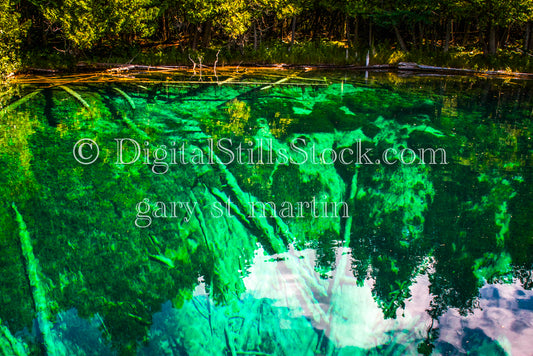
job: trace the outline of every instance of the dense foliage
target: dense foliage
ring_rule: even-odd
[[[175,47],[182,53],[210,48],[240,49],[240,53],[278,46],[285,43],[287,52],[299,41],[332,41],[344,49],[355,48],[350,54],[346,53],[346,60],[363,60],[368,48],[374,53],[375,46],[406,51],[425,49],[435,52],[446,52],[453,46],[477,53],[496,54],[499,48],[512,47],[527,52],[533,45],[532,25],[533,0],[420,0],[412,2],[388,0],[384,1],[338,0],[328,2],[321,0],[255,0],[251,1],[191,0],[180,1],[160,0],[116,0],[105,2],[97,0],[58,0],[54,1],[32,0],[2,0],[0,7],[0,56],[2,71],[7,73],[15,67],[18,55],[40,54],[48,60],[52,57],[87,58],[89,53],[110,54],[110,49],[152,46]]]

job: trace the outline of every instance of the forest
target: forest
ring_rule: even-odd
[[[438,59],[446,58],[447,53],[461,53],[462,61],[453,64],[470,66],[468,58],[489,58],[506,53],[506,63],[489,62],[485,65],[505,69],[513,65],[517,57],[521,63],[520,69],[528,68],[531,55],[528,51],[533,47],[533,0],[418,0],[414,1],[376,0],[254,0],[250,1],[194,0],[175,1],[167,0],[51,0],[3,0],[0,4],[0,70],[6,74],[25,67],[54,67],[80,61],[110,61],[127,63],[150,62],[142,64],[192,65],[197,62],[226,64],[246,62],[261,64],[282,62],[348,64],[368,64],[369,58],[374,62],[392,62],[411,58],[407,54],[416,53],[430,64],[440,64]],[[380,58],[379,53],[388,53]]]

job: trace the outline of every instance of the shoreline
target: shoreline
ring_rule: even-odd
[[[54,75],[107,72],[115,72],[117,73],[135,71],[174,71],[207,70],[216,71],[217,69],[221,71],[234,70],[245,70],[249,68],[257,70],[303,70],[307,71],[318,70],[337,70],[381,72],[396,72],[401,75],[414,75],[433,74],[446,76],[451,75],[482,76],[527,79],[533,79],[533,73],[521,72],[513,72],[505,70],[480,70],[465,68],[442,67],[416,63],[414,62],[400,62],[396,64],[378,64],[365,66],[353,64],[344,65],[328,64],[287,64],[283,63],[275,64],[242,63],[237,66],[233,65],[215,66],[203,65],[199,66],[173,65],[149,65],[118,63],[105,63],[99,62],[88,64],[79,61],[76,65],[74,70],[39,68],[30,67],[15,73],[11,73],[8,78],[24,75],[41,75],[45,74]]]

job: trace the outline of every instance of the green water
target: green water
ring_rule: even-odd
[[[2,87],[0,123],[0,225],[0,320],[0,353],[67,355],[463,355],[525,355],[533,344],[533,226],[532,222],[533,83],[526,81],[461,77],[404,77],[383,73],[280,72],[244,73],[144,73],[54,78],[26,78]]]

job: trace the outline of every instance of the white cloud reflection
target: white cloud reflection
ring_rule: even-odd
[[[324,330],[326,334],[338,347],[353,346],[367,349],[393,342],[407,346],[407,354],[417,354],[416,347],[425,338],[432,319],[427,312],[433,297],[429,292],[429,280],[426,274],[418,275],[410,288],[411,296],[405,303],[405,310],[398,310],[397,319],[385,319],[382,311],[372,296],[373,280],[365,280],[363,286],[358,286],[355,278],[350,270],[351,260],[350,253],[342,254],[343,248],[338,251],[336,265],[343,269],[342,274],[338,269],[327,279],[322,279],[313,268],[316,256],[314,251],[310,249],[302,251],[292,250],[284,254],[273,256],[265,256],[262,250],[258,250],[248,276],[244,280],[248,291],[254,298],[267,298],[275,301],[276,306],[289,308],[293,317],[306,317],[316,329]],[[480,289],[479,309],[466,316],[461,316],[457,310],[451,309],[439,318],[439,322],[440,336],[437,344],[450,344],[457,353],[469,353],[469,337],[489,338],[496,342],[510,355],[530,355],[533,347],[533,291],[524,290],[517,282],[511,285],[486,285]],[[291,324],[280,321],[280,327]],[[441,354],[437,351],[433,354]]]

